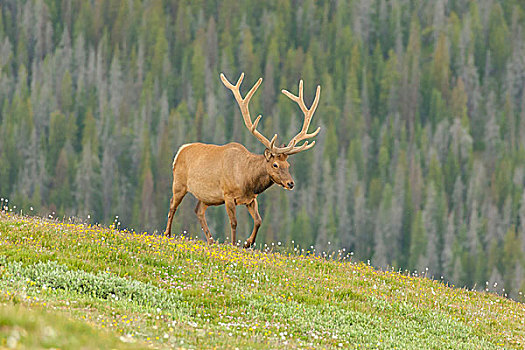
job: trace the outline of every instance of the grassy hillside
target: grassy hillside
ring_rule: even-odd
[[[73,320],[61,313],[48,310],[46,302],[37,307],[38,303],[27,301],[23,304],[13,305],[13,301],[9,302],[4,298],[0,311],[0,348],[25,348],[29,349],[44,348],[71,349],[85,349],[89,348],[104,349],[137,349],[144,348],[144,344],[136,341],[130,342],[127,338],[106,332],[79,320]]]
[[[15,343],[29,348],[37,344],[64,348],[97,347],[102,345],[86,342],[94,334],[103,334],[104,347],[139,347],[146,343],[153,347],[219,348],[385,348],[522,349],[525,345],[525,305],[492,294],[467,291],[424,278],[378,271],[368,266],[344,261],[327,261],[289,248],[278,252],[249,251],[227,245],[208,246],[201,242],[182,237],[169,239],[157,236],[118,231],[101,227],[0,214],[0,347]],[[61,343],[53,343],[52,338],[61,333],[70,335]]]

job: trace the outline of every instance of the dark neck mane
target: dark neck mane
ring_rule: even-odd
[[[247,185],[247,192],[256,194],[260,194],[270,187],[274,183],[266,171],[265,163],[266,161],[263,155],[254,155],[250,162],[249,166],[253,169],[260,169],[260,173],[255,173],[251,180]]]

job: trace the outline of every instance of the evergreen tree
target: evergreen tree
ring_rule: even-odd
[[[425,255],[421,254],[426,251],[427,244],[427,240],[425,228],[423,220],[423,216],[421,211],[417,211],[415,215],[412,224],[411,231],[410,254],[408,264],[410,270],[418,269],[420,271],[425,267],[429,266],[421,266],[425,265],[426,261],[420,259]]]
[[[438,38],[436,47],[434,53],[434,60],[432,70],[432,84],[440,93],[446,100],[449,95],[449,73],[450,61],[448,47],[447,43],[447,39],[444,33]]]
[[[323,184],[324,194],[322,200],[325,204],[321,213],[319,231],[316,241],[316,248],[318,252],[323,252],[330,253],[334,248],[338,246],[339,241],[337,241],[333,202],[335,202],[335,196],[333,183],[334,183],[331,173],[331,167],[329,162],[325,161],[323,165]]]
[[[375,221],[375,226],[374,230],[375,234],[374,241],[374,253],[372,261],[375,266],[386,268],[393,259],[393,252],[390,248],[393,243],[391,237],[393,236],[392,229],[390,222],[392,211],[392,187],[387,183],[383,192],[383,197],[377,213],[377,218]]]
[[[336,208],[335,215],[338,223],[336,232],[342,247],[349,248],[353,245],[355,238],[352,233],[351,224],[351,218],[349,214],[348,201],[348,189],[346,169],[346,158],[344,152],[338,157],[336,171],[336,180],[335,184],[336,192]]]
[[[90,140],[84,145],[81,158],[77,170],[75,180],[76,186],[75,195],[76,207],[77,209],[76,214],[85,219],[91,218],[91,220],[98,221],[102,219],[100,204],[101,185],[100,170],[100,163],[97,155],[93,154]]]

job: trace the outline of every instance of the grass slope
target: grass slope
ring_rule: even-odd
[[[144,345],[128,339],[100,330],[83,322],[71,319],[57,312],[51,312],[42,307],[34,305],[30,308],[22,304],[14,305],[5,302],[0,308],[0,347],[27,349],[47,348],[70,349],[137,349],[144,348]]]
[[[53,325],[51,334],[69,334],[67,342],[52,346],[64,348],[130,347],[147,345],[157,348],[307,348],[492,349],[525,347],[525,306],[494,294],[466,291],[424,278],[379,271],[360,263],[329,261],[313,256],[305,256],[296,251],[268,252],[245,250],[227,245],[209,245],[182,237],[168,239],[163,237],[119,231],[96,226],[54,222],[41,219],[0,214],[0,300],[3,304],[0,314],[0,348],[16,340],[21,347],[46,347],[50,340],[47,323]],[[105,346],[95,344],[79,345],[93,334],[104,333]]]

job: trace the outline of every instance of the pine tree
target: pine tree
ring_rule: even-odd
[[[392,213],[392,188],[388,183],[384,189],[381,203],[377,212],[377,219],[375,220],[374,237],[374,253],[372,261],[375,266],[386,268],[393,260],[393,250],[389,248],[396,243],[392,242],[392,228],[390,224],[390,220]]]
[[[414,15],[411,21],[409,39],[406,55],[403,65],[403,71],[401,75],[403,77],[401,93],[401,102],[402,114],[406,120],[407,129],[409,134],[409,139],[412,140],[414,136],[416,117],[418,113],[418,99],[420,76],[419,62],[421,49],[420,32],[420,24],[418,18]]]
[[[75,179],[76,186],[75,197],[77,213],[75,213],[85,220],[89,217],[96,222],[102,219],[100,204],[100,187],[101,183],[100,172],[100,164],[97,155],[92,152],[91,142],[87,140],[87,143],[83,145],[82,156],[79,163],[76,174]]]
[[[205,39],[204,34],[202,31],[198,40],[196,40],[193,46],[193,53],[191,61],[191,84],[193,93],[196,100],[203,100],[205,92],[205,67],[206,59],[204,53],[204,49]]]
[[[427,240],[425,228],[423,221],[423,215],[421,211],[417,211],[414,217],[412,224],[411,230],[410,252],[408,264],[409,269],[412,270],[416,269],[420,270],[425,267],[421,263],[425,266],[425,261],[420,261],[422,253],[426,251],[427,244]]]
[[[115,186],[116,165],[115,148],[113,142],[109,142],[104,148],[101,165],[102,195],[102,206],[104,222],[110,222],[114,215],[118,215],[112,210],[117,206],[117,204],[113,195],[113,189]]]
[[[506,61],[510,53],[510,47],[508,46],[509,40],[509,32],[500,3],[494,3],[490,12],[488,39],[488,47],[490,51],[494,56],[494,68],[501,74],[503,74]]]
[[[329,253],[338,243],[335,236],[336,230],[333,204],[335,201],[335,196],[333,183],[334,183],[331,171],[331,165],[326,159],[323,165],[323,179],[322,192],[323,190],[322,200],[325,204],[319,218],[320,222],[319,231],[316,238],[316,243],[315,245],[318,252],[324,252]]]
[[[503,278],[507,291],[512,291],[513,289],[517,289],[515,285],[513,287],[516,264],[519,264],[521,255],[522,254],[519,250],[518,238],[514,227],[512,225],[507,231],[504,238],[503,243],[503,252],[501,260],[501,265],[503,274]]]
[[[366,203],[364,187],[360,184],[356,188],[354,196],[354,216],[353,218],[355,234],[356,239],[355,248],[356,257],[361,260],[364,260],[371,257],[371,252],[372,244],[369,232],[369,211],[366,205]]]
[[[433,86],[440,92],[444,99],[448,99],[449,95],[449,79],[450,71],[449,73],[450,59],[448,50],[447,39],[446,34],[441,34],[438,38],[434,54],[434,58],[432,70],[432,74]]]
[[[59,112],[55,112],[51,114],[50,121],[48,144],[47,160],[46,162],[48,170],[48,173],[52,174],[54,171],[58,160],[59,154],[64,145],[66,141],[66,119],[65,115]]]
[[[346,169],[346,157],[344,153],[341,153],[337,160],[336,173],[336,217],[338,222],[337,227],[337,235],[342,247],[349,248],[354,244],[355,238],[352,233],[351,224],[351,219],[349,215],[348,202],[348,189]]]
[[[447,222],[447,228],[444,236],[443,249],[441,253],[441,265],[443,268],[443,274],[448,278],[453,277],[454,261],[454,244],[456,240],[456,231],[455,214],[453,213],[449,215]]]
[[[398,62],[396,54],[391,50],[388,54],[388,59],[385,64],[384,72],[381,78],[379,90],[378,112],[380,116],[393,115],[398,111],[399,105],[398,97],[400,92],[398,86],[400,78],[400,75],[398,71]]]
[[[425,208],[423,212],[423,220],[424,230],[426,233],[426,244],[421,242],[424,246],[424,254],[419,257],[418,265],[420,269],[424,268],[428,268],[431,275],[433,275],[441,271],[440,260],[440,253],[441,249],[440,242],[440,226],[439,199],[432,181],[431,181],[426,194],[426,199]]]

